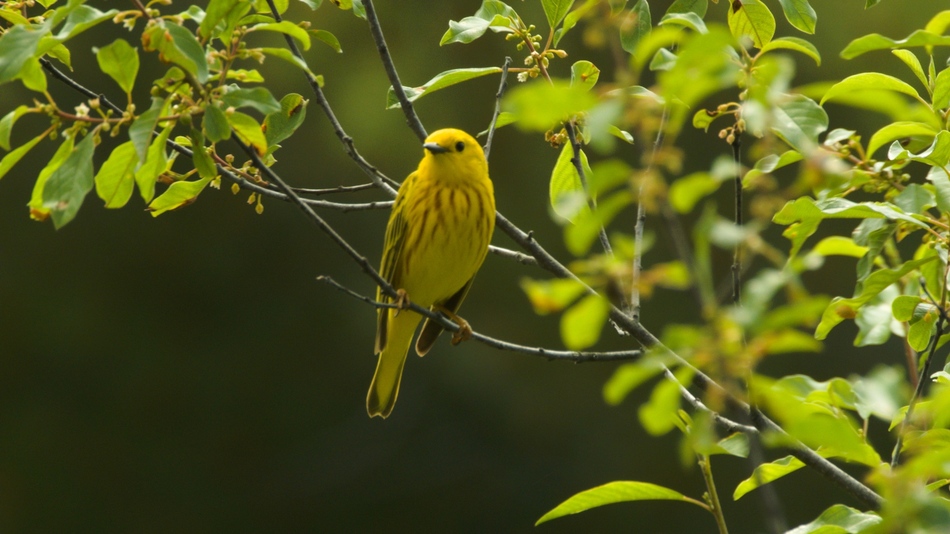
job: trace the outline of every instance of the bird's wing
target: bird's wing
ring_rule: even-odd
[[[415,172],[407,178],[400,188],[388,222],[379,274],[397,290],[401,284],[398,265],[406,235],[407,222],[405,217],[406,193],[415,177]],[[389,308],[379,308],[375,348],[375,352],[379,353],[385,348],[387,341],[387,325],[389,317]],[[381,288],[377,288],[377,301],[384,302],[391,302],[392,298],[384,294]]]
[[[439,336],[444,330],[442,326],[428,318],[426,318],[422,329],[417,339],[416,346],[416,351],[419,356],[424,356],[431,348]],[[474,276],[458,291],[440,304],[442,307],[453,313],[457,312],[470,289],[474,280]]]

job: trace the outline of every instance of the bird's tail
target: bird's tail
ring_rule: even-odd
[[[378,364],[367,395],[367,412],[371,417],[378,416],[385,418],[389,416],[395,404],[399,390],[401,378],[408,351],[417,326],[421,319],[419,314],[406,310],[393,317],[395,310],[389,310],[388,333],[386,344],[379,356]]]

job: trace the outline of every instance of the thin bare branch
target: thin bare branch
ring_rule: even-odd
[[[596,203],[590,191],[586,174],[582,163],[581,154],[581,146],[576,134],[576,127],[574,121],[572,120],[567,122],[565,126],[573,154],[571,161],[579,177],[584,192],[587,197],[588,206],[592,211],[596,209]],[[601,225],[598,235],[602,247],[607,255],[613,257],[613,252],[605,228]]]
[[[524,265],[538,266],[537,260],[532,256],[516,251],[501,247],[490,245],[489,248],[489,252],[504,258],[511,259]]]
[[[322,195],[363,191],[378,188],[374,183],[366,183],[364,184],[349,186],[344,186],[342,185],[331,188],[293,188],[296,193],[302,195],[312,195],[317,196]]]
[[[337,118],[323,92],[319,82],[313,74],[308,69],[304,74],[319,105],[330,123],[336,135],[342,143],[346,152],[368,176],[373,183],[393,197],[397,194],[395,188],[399,184],[385,176],[374,166],[369,163],[356,149],[353,139],[345,131]],[[291,36],[284,35],[288,47],[293,55],[304,62],[302,54]],[[273,0],[267,0],[272,15],[277,22],[281,22],[282,18]]]
[[[401,108],[405,116],[409,127],[422,142],[428,137],[426,131],[415,111],[411,102],[405,92],[401,83],[383,34],[382,29],[375,11],[374,2],[370,0],[363,0],[366,16],[372,35],[385,70]]]
[[[568,351],[526,346],[504,341],[473,331],[471,339],[493,348],[543,357],[549,360],[571,361],[575,363],[617,361],[624,361],[637,359],[643,354],[638,350],[597,352],[579,351]],[[326,283],[347,294],[363,302],[379,308],[396,308],[394,304],[379,302],[346,287],[327,276],[318,276],[317,280]],[[447,330],[454,332],[460,329],[458,325],[443,315],[428,309],[412,307],[410,308],[436,321]]]
[[[502,69],[501,77],[498,90],[495,96],[495,105],[484,148],[485,159],[488,160],[492,146],[494,134],[497,127],[497,121],[501,111],[501,101],[507,89],[507,78],[510,65],[512,61],[511,58],[506,56]]]

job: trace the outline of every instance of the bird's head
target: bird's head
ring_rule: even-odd
[[[449,128],[436,131],[427,137],[423,145],[425,152],[421,167],[425,166],[447,179],[474,179],[487,175],[487,164],[482,148],[474,138],[464,131]]]

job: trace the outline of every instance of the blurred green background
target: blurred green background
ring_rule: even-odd
[[[56,146],[45,142],[0,183],[0,532],[427,532],[524,532],[544,513],[575,492],[617,479],[657,482],[698,498],[704,490],[700,473],[680,463],[677,434],[651,439],[638,427],[637,407],[650,390],[644,387],[618,408],[605,405],[600,389],[617,364],[575,365],[497,351],[472,342],[453,348],[443,339],[425,360],[410,356],[397,409],[388,421],[367,419],[363,399],[377,359],[373,354],[374,310],[314,280],[324,274],[369,295],[375,288],[347,257],[290,205],[268,200],[260,217],[245,202],[247,195],[208,189],[193,206],[152,219],[136,195],[124,210],[105,210],[91,194],[76,220],[60,231],[29,220],[26,207],[32,183]],[[401,180],[419,160],[422,150],[398,111],[383,110],[388,83],[364,22],[326,3],[316,13],[296,3],[287,16],[336,33],[344,49],[340,56],[316,42],[307,59],[326,79],[325,93],[360,151],[386,174]],[[474,13],[480,1],[427,2],[378,2],[377,9],[404,85],[418,85],[449,68],[499,65],[514,47],[493,33],[470,45],[437,46],[448,22]],[[851,39],[874,31],[899,39],[924,23],[946,3],[936,0],[887,0],[865,12],[863,0],[814,1],[819,18],[816,42],[824,57],[820,68],[799,54],[797,84],[838,78],[874,67],[916,82],[895,57],[881,51],[846,62],[836,56]],[[565,260],[560,230],[547,215],[547,179],[557,155],[539,137],[506,127],[497,133],[491,164],[499,210]],[[462,311],[477,331],[528,345],[560,347],[557,316],[537,317],[517,286],[522,276],[546,277],[543,272],[490,255]],[[277,154],[276,171],[299,187],[363,184],[366,178],[347,157],[313,100],[305,124]],[[711,532],[715,524],[700,508],[672,503],[642,503],[611,506],[542,525],[537,532]],[[480,132],[490,120],[498,78],[492,76],[422,98],[417,108],[428,130],[449,126]],[[773,373],[805,372],[819,379],[865,372],[878,362],[902,363],[893,349],[851,350],[849,324],[832,335],[824,355],[788,355],[765,365]],[[802,471],[776,484],[791,526],[809,521],[832,502],[857,503],[812,472]],[[764,530],[755,494],[734,504],[730,492],[750,469],[738,458],[716,458],[714,465],[730,525],[736,533]],[[377,263],[387,214],[382,212],[322,213],[353,245]],[[103,25],[72,45],[76,79],[120,102],[118,88],[97,70],[92,48],[129,34]],[[680,293],[660,292],[644,306],[644,322],[657,332],[669,321],[694,321],[697,312]],[[681,145],[688,147],[684,173],[705,168],[728,148],[711,134],[689,131]],[[272,59],[263,68],[273,94],[310,93],[298,71]],[[554,65],[554,74],[567,77],[572,60],[589,59],[606,69],[610,64],[604,52],[585,52],[576,31],[561,43],[572,56]],[[809,280],[816,292],[839,293],[850,285],[854,264],[842,260],[834,272]],[[871,133],[881,118],[831,106],[832,125]],[[18,83],[2,86],[0,115],[30,96]],[[545,27],[539,1],[512,2],[524,19]],[[21,144],[42,127],[41,120],[22,120],[13,139]],[[81,100],[51,80],[51,89],[65,110]],[[629,348],[631,342],[605,330],[600,348]],[[149,57],[137,82],[149,83],[162,67]],[[728,1],[710,5],[709,21],[724,21]],[[671,1],[650,1],[656,20]],[[778,35],[800,35],[780,17]],[[634,224],[632,211],[617,224],[629,231]],[[661,245],[647,261],[670,256]],[[728,254],[721,255],[720,274],[728,274]],[[356,200],[380,199],[368,192],[347,197]],[[500,232],[494,243],[513,246]]]

